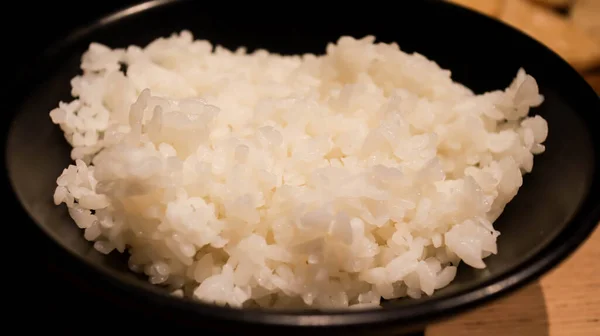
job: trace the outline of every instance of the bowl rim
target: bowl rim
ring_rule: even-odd
[[[562,231],[557,234],[546,246],[521,263],[499,275],[472,288],[459,291],[455,293],[431,298],[421,303],[414,303],[407,307],[388,307],[381,309],[322,311],[308,310],[285,310],[239,309],[219,306],[188,299],[177,298],[149,283],[141,284],[107,267],[95,264],[60,242],[60,239],[30,216],[30,212],[14,185],[13,179],[9,177],[13,193],[30,218],[42,232],[64,251],[93,273],[102,277],[110,283],[146,300],[172,308],[181,309],[214,318],[249,323],[256,323],[277,326],[312,327],[342,327],[391,323],[397,323],[404,320],[413,323],[426,322],[473,308],[521,288],[561,263],[584,243],[600,222],[600,193],[594,195],[591,185],[582,203],[588,204],[589,210],[584,211],[581,206]],[[35,64],[39,65],[42,60],[55,57],[82,38],[105,25],[151,10],[182,3],[191,0],[148,0],[113,12],[72,31],[57,43],[53,44],[40,54]],[[437,1],[438,5],[455,7],[481,17],[486,16],[468,8],[445,1]],[[570,65],[554,52],[528,36],[529,41],[545,49],[562,61],[563,65],[576,72]],[[486,17],[503,25],[508,29],[523,35],[520,31],[494,18]],[[594,103],[596,109],[600,112],[600,98],[595,94],[596,99]],[[595,173],[592,185],[599,184],[600,173]],[[11,161],[5,148],[5,163]],[[594,147],[597,160],[600,148]],[[588,84],[580,76],[582,83]],[[588,85],[589,91],[593,91]]]

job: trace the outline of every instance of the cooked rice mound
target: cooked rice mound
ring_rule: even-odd
[[[492,225],[523,184],[522,175],[533,170],[533,155],[542,153],[549,128],[541,116],[528,116],[530,109],[543,103],[535,79],[520,69],[508,88],[479,95],[451,79],[451,73],[421,55],[403,53],[397,44],[376,43],[373,36],[357,39],[346,36],[327,46],[325,55],[284,56],[260,50],[248,54],[243,48],[234,52],[183,33],[157,39],[145,47],[114,49],[93,42],[80,60],[82,73],[71,80],[73,101],[63,102],[49,114],[53,122],[62,128],[74,161],[58,178],[53,202],[66,205],[75,223],[100,253],[128,252],[130,269],[146,274],[150,283],[164,286],[175,294],[231,307],[267,307],[356,308],[379,307],[381,300],[429,295],[453,282],[460,261],[473,268],[485,269],[485,258],[498,252],[496,241],[500,234]]]

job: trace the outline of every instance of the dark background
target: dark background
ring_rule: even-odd
[[[140,0],[97,0],[73,2],[66,0],[56,1],[18,1],[6,3],[1,12],[3,17],[0,23],[3,43],[5,46],[3,54],[8,57],[8,61],[14,64],[25,64],[54,42],[59,41],[71,31],[114,11],[144,1]]]
[[[5,262],[0,270],[3,280],[3,308],[7,310],[3,317],[3,329],[19,333],[34,331],[48,333],[79,334],[113,329],[116,334],[125,329],[141,331],[145,329],[159,327],[163,322],[152,313],[144,310],[144,302],[128,300],[126,294],[117,290],[106,290],[106,284],[94,282],[94,275],[69,262],[68,256],[49,239],[30,221],[11,220],[29,218],[11,193],[3,196],[3,205],[12,210],[10,218],[6,217],[0,222],[9,234],[4,236]],[[11,96],[18,82],[44,50],[66,36],[72,31],[116,10],[143,1],[123,0],[107,0],[83,2],[74,2],[64,1],[31,2],[27,1],[6,3],[2,10],[3,18],[0,22],[3,42],[2,55],[5,65],[2,93],[8,105],[8,111],[3,111],[1,125],[4,145],[7,130],[12,116],[10,110]],[[3,191],[12,192],[6,186]]]

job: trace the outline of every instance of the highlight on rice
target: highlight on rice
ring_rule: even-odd
[[[59,103],[50,113],[51,121],[60,126],[71,148],[73,162],[58,178],[53,202],[64,203],[77,226],[100,253],[128,253],[130,270],[145,274],[150,283],[166,287],[174,294],[220,305],[273,308],[307,307],[321,309],[379,307],[382,300],[429,295],[453,282],[460,261],[479,270],[486,267],[485,258],[498,252],[496,241],[501,233],[492,225],[523,184],[522,175],[533,171],[534,155],[542,153],[549,128],[543,118],[529,111],[544,102],[534,78],[519,69],[508,88],[478,95],[451,79],[451,73],[419,53],[407,54],[396,44],[377,43],[372,35],[359,39],[346,36],[326,46],[326,54],[285,56],[259,50],[249,53],[243,48],[232,51],[195,38],[187,31],[156,39],[147,46],[115,49],[93,42],[81,58],[82,73],[71,80],[73,101]]]

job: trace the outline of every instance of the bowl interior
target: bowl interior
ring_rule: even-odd
[[[498,240],[499,254],[486,259],[488,266],[484,271],[461,266],[456,281],[433,296],[450,295],[471,289],[495,279],[528,260],[540,257],[536,254],[566,228],[588,195],[594,178],[594,164],[598,143],[591,130],[592,113],[587,110],[598,105],[596,97],[572,69],[545,48],[501,24],[466,10],[433,1],[419,1],[401,2],[402,11],[380,12],[373,16],[352,11],[346,15],[337,15],[335,25],[328,16],[316,14],[312,16],[274,16],[266,13],[248,16],[233,14],[218,7],[219,3],[181,1],[149,9],[136,14],[114,18],[94,26],[62,44],[36,71],[30,90],[25,92],[9,134],[7,152],[9,175],[14,188],[26,210],[37,224],[62,246],[93,264],[112,270],[144,286],[144,281],[128,271],[124,256],[113,253],[105,257],[94,250],[68,216],[64,206],[56,207],[52,202],[56,178],[70,162],[69,149],[59,128],[51,123],[48,113],[60,101],[70,99],[70,79],[78,73],[80,56],[92,40],[114,47],[125,47],[130,44],[145,45],[157,37],[185,29],[191,30],[197,38],[207,39],[230,48],[246,46],[250,49],[262,48],[281,53],[323,53],[328,42],[335,42],[340,35],[366,36],[375,35],[379,41],[397,42],[404,51],[420,53],[437,62],[442,67],[452,70],[454,80],[464,83],[478,93],[507,87],[520,66],[535,77],[546,100],[542,106],[531,111],[546,118],[550,128],[546,152],[536,157],[533,173],[525,176],[523,187],[495,225],[502,233]],[[415,300],[399,300],[388,304],[406,306],[417,304]]]

